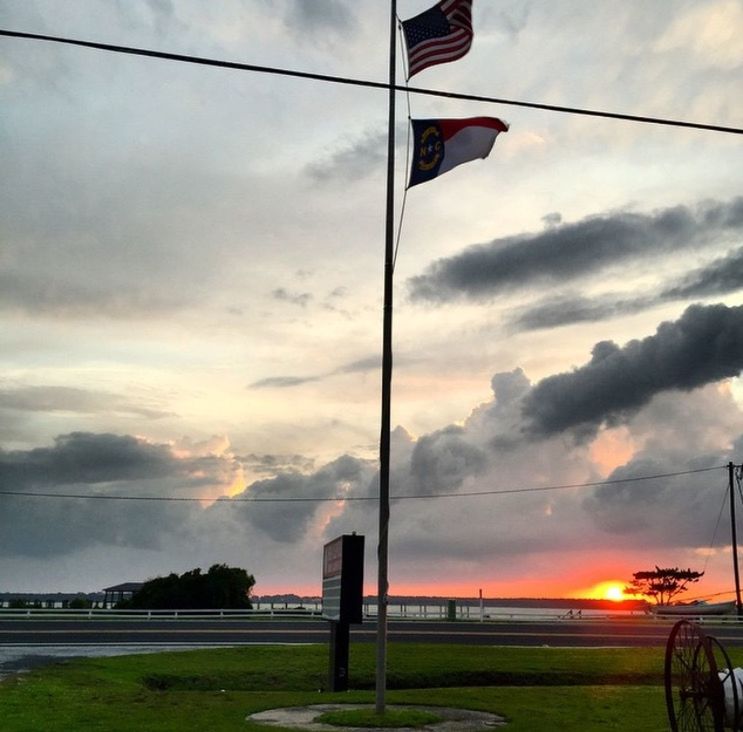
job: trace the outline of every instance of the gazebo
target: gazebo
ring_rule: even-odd
[[[126,582],[103,589],[104,595],[104,607],[112,606],[118,602],[129,599],[143,586],[144,582]]]

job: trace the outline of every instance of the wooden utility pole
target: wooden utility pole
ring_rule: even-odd
[[[730,461],[728,465],[731,526],[732,549],[734,572],[736,599],[736,606],[737,614],[741,615],[742,608],[741,603],[740,578],[739,573],[737,542],[737,535],[735,505],[734,476],[734,465]]]

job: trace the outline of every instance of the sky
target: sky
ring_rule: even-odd
[[[86,591],[224,562],[255,574],[255,593],[320,594],[322,544],[353,530],[366,536],[366,591],[376,592],[377,496],[388,95],[380,90],[122,55],[40,41],[0,39],[0,491],[77,495],[73,498],[0,495],[0,591]],[[590,595],[599,583],[630,581],[632,573],[659,565],[706,571],[695,596],[733,589],[726,463],[743,463],[743,162],[741,136],[401,93],[397,94],[395,216],[400,221],[406,177],[408,103],[414,118],[497,116],[509,123],[487,160],[472,162],[407,192],[395,272],[391,495],[390,560],[390,594],[553,597]],[[738,0],[596,1],[588,13],[578,0],[474,0],[474,46],[464,59],[421,71],[413,87],[742,128],[743,6]],[[0,28],[375,81],[387,82],[389,8],[378,0],[73,0],[5,0],[0,7]],[[398,14],[406,19],[428,8],[431,0],[398,0]],[[193,501],[100,500],[89,496],[199,498]],[[688,474],[604,485],[582,484],[669,474]]]

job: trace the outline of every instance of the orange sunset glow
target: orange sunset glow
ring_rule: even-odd
[[[561,598],[603,600],[618,602],[645,599],[640,596],[623,593],[626,583],[620,580],[604,580],[588,588],[571,589],[547,583],[535,584],[520,584],[491,589],[473,587],[469,585],[449,584],[445,586],[415,583],[403,583],[391,587],[391,596],[427,597],[476,598],[481,588],[484,598],[517,598],[521,597],[540,598]],[[256,594],[266,594],[294,592],[310,597],[322,594],[318,586],[312,585],[287,587],[262,584]],[[371,596],[375,594],[377,588],[370,582],[364,587],[364,594]]]
[[[599,582],[589,591],[586,597],[593,599],[601,599],[615,601],[621,601],[627,598],[623,591],[625,586],[624,582],[613,580]]]
[[[592,556],[594,564],[586,567],[586,555],[573,556],[571,561],[545,563],[540,574],[502,573],[496,576],[483,576],[475,563],[466,571],[459,567],[460,580],[451,582],[452,573],[445,569],[436,574],[430,574],[427,579],[413,578],[415,568],[397,560],[391,565],[398,576],[390,583],[390,596],[395,597],[422,597],[477,598],[481,589],[485,601],[500,598],[591,599],[618,602],[630,600],[648,600],[649,598],[623,593],[634,571],[652,566],[646,555],[625,553],[620,560],[595,549]],[[731,590],[732,582],[729,556],[723,555],[706,564],[704,579],[685,595],[684,599],[708,598]],[[311,598],[321,594],[319,571],[305,582],[290,585],[261,579],[256,586],[256,595],[294,593]],[[375,567],[371,561],[366,561],[364,595],[376,595]],[[667,563],[671,564],[678,556],[677,563],[684,564],[683,557],[673,554]],[[691,555],[687,558],[692,566],[701,568]]]
[[[480,590],[485,601],[500,598],[588,599],[615,602],[645,600],[650,598],[624,593],[624,589],[631,581],[633,572],[654,567],[655,561],[670,566],[678,564],[704,570],[705,574],[701,582],[684,595],[684,599],[708,598],[732,589],[730,555],[723,552],[709,557],[707,562],[701,562],[694,549],[686,555],[678,553],[646,554],[643,550],[615,552],[596,547],[589,552],[578,552],[551,558],[539,564],[538,571],[526,572],[511,567],[494,555],[489,572],[483,572],[481,566],[475,562],[456,565],[454,569],[442,566],[424,576],[416,575],[416,566],[395,554],[391,564],[394,575],[390,583],[390,596],[398,597],[478,598]],[[290,585],[261,579],[256,586],[256,595],[280,594],[292,592],[309,597],[321,594],[319,570],[306,581]],[[374,558],[369,557],[366,562],[364,595],[376,595]],[[367,542],[374,542],[368,535]]]

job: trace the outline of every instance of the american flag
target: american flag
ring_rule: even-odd
[[[473,0],[442,0],[428,10],[402,23],[408,54],[408,78],[430,66],[456,60],[465,55],[471,47],[473,34],[471,13]]]

